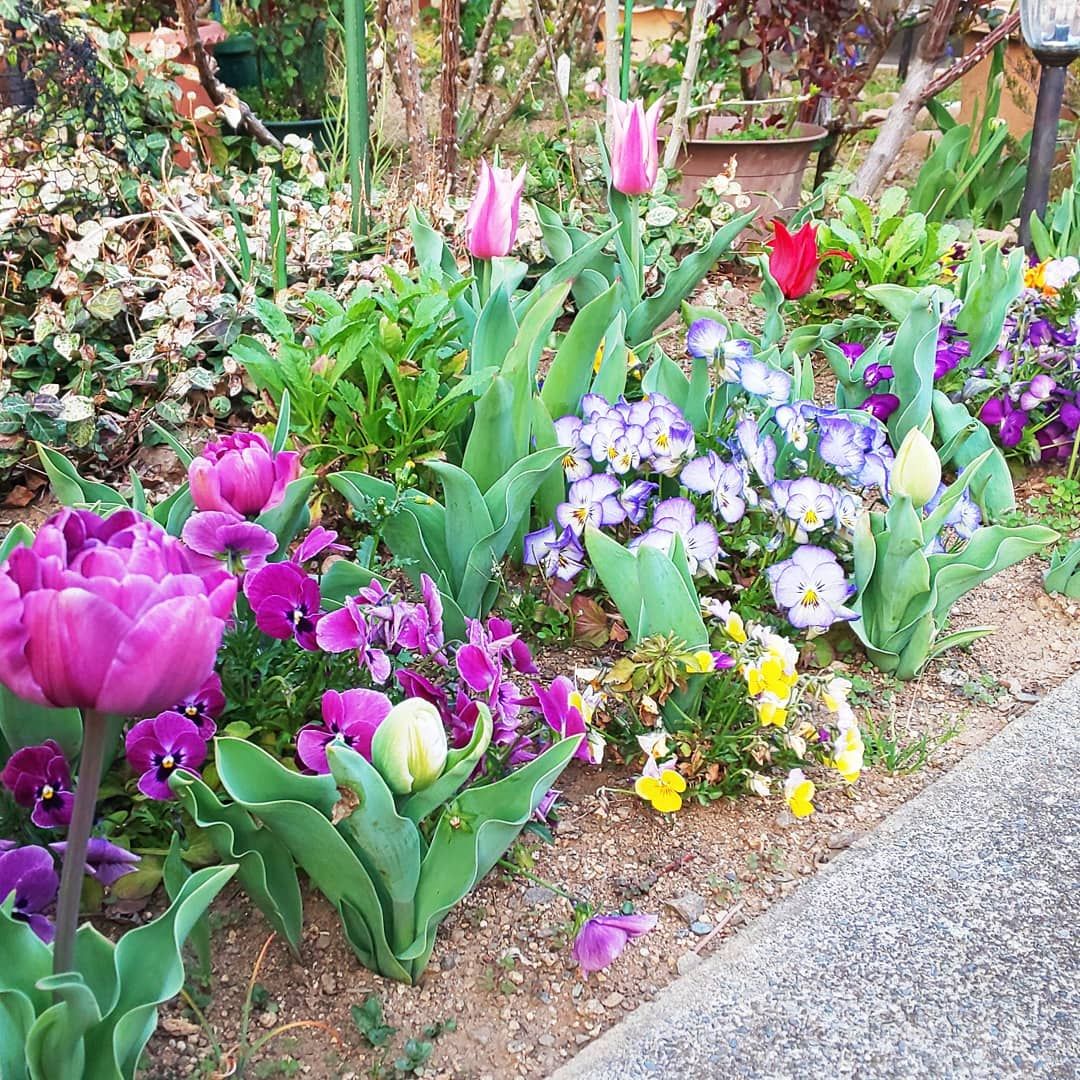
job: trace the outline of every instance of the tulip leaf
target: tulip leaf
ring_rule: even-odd
[[[408,223],[418,264],[424,269],[451,282],[460,280],[461,276],[453,255],[440,232],[433,228],[420,210],[413,206],[409,208]]]
[[[180,537],[184,524],[194,511],[194,504],[189,487],[185,484],[162,503],[155,507],[153,512],[154,520],[164,527],[168,535]]]
[[[1059,593],[1072,598],[1080,598],[1080,545],[1080,540],[1075,540],[1065,550],[1058,549],[1052,554],[1049,567],[1043,574],[1044,587],[1048,593]]]
[[[1022,290],[1025,261],[1023,249],[1019,247],[1013,249],[1007,258],[1003,258],[997,248],[993,250],[978,274],[972,274],[970,281],[964,280],[963,304],[956,318],[956,329],[967,336],[971,351],[966,365],[974,366],[986,358],[998,344],[1008,310]]]
[[[81,746],[82,734],[82,719],[78,709],[55,709],[25,701],[14,694],[5,686],[0,685],[0,731],[12,752],[27,746],[37,745],[48,739],[53,739],[60,745],[69,761],[74,761]]]
[[[9,530],[0,545],[0,563],[5,562],[13,550],[18,547],[32,545],[34,537],[34,532],[22,522],[16,522]]]
[[[545,477],[538,488],[534,501],[539,522],[555,522],[557,508],[566,498],[566,479],[562,469],[552,469]],[[543,402],[538,396],[534,396],[532,425],[534,440],[537,451],[548,450],[559,445],[553,420]],[[563,454],[560,447],[560,459]]]
[[[25,1046],[35,1019],[34,1007],[26,995],[18,990],[0,989],[0,1076],[5,1080],[23,1080],[27,1076]]]
[[[83,478],[73,464],[62,454],[39,443],[35,443],[38,456],[49,479],[52,492],[63,506],[77,508],[99,508],[104,514],[119,508],[128,508],[128,502],[113,487]]]
[[[220,737],[216,741],[217,766],[223,786],[236,803],[241,805],[277,837],[312,881],[345,918],[345,904],[361,916],[371,941],[361,943],[364,962],[385,976],[410,982],[410,975],[395,958],[388,942],[384,914],[373,882],[347,842],[330,822],[339,800],[336,783],[331,775],[311,777],[293,773],[267,752],[247,741]]]
[[[681,410],[685,410],[689,396],[690,382],[681,368],[662,351],[658,350],[656,358],[642,379],[642,389],[647,393],[658,393],[666,397]]]
[[[320,589],[323,599],[343,605],[346,598],[356,595],[360,589],[367,587],[373,581],[378,581],[387,586],[391,581],[367,567],[344,559],[333,561],[320,578]]]
[[[626,336],[629,345],[634,348],[650,338],[661,324],[678,310],[684,298],[692,294],[693,290],[731,246],[733,240],[752,219],[757,211],[752,211],[732,219],[718,229],[706,247],[692,253],[681,261],[678,268],[666,276],[663,288],[658,295],[643,300],[634,307],[628,318]]]
[[[40,981],[40,988],[58,998],[56,1003],[37,1017],[25,1044],[26,1065],[33,1080],[50,1080],[54,1077],[91,1075],[86,1068],[85,1036],[102,1022],[102,1016],[97,1002],[79,972],[48,976]]]
[[[672,557],[658,548],[643,545],[635,552],[642,605],[642,616],[637,635],[643,639],[658,634],[674,634],[692,650],[707,646],[709,638],[700,613],[700,603],[692,586],[688,588]],[[681,552],[681,542],[677,542],[678,552],[685,565],[685,557]]]
[[[516,386],[503,374],[498,374],[474,406],[474,422],[462,461],[463,468],[471,475],[482,490],[492,485],[507,463],[517,459],[525,448],[513,420],[516,404]]]
[[[624,335],[626,322],[626,313],[620,309],[606,331],[604,338],[604,354],[599,368],[592,382],[591,392],[603,397],[610,403],[614,403],[625,391],[630,358]],[[577,414],[579,406],[577,402],[571,411]]]
[[[980,626],[961,630],[936,638],[927,655],[927,661],[952,648],[957,647],[964,647],[983,637],[987,636],[995,632],[997,628],[993,626]]]
[[[912,306],[911,310],[900,326],[888,355],[894,374],[890,389],[902,402],[901,408],[892,414],[887,423],[893,445],[898,447],[911,429],[920,428],[928,436],[933,428],[931,411],[934,389],[934,374],[940,318],[939,305],[932,290],[924,290]]]
[[[390,945],[397,953],[412,941],[414,922],[414,902],[420,871],[421,849],[420,837],[415,824],[398,813],[393,795],[380,774],[363,756],[336,740],[328,744],[326,751],[328,764],[339,789],[353,792],[357,799],[357,806],[337,824],[337,828],[363,866],[378,894],[388,924],[387,931]]]
[[[1061,537],[1058,533],[1044,526],[1032,525],[1016,528],[994,525],[977,529],[957,554],[932,555],[928,558],[936,589],[935,619],[939,626],[943,626],[948,613],[959,598],[977,585],[1004,569],[1053,544]]]
[[[970,429],[967,436],[955,443],[949,462],[965,471],[966,482],[970,487],[972,497],[990,521],[996,521],[1013,510],[1016,504],[1012,478],[1003,454],[993,441],[986,426],[970,414],[964,404],[952,402],[941,390],[933,393],[932,406],[937,435],[943,444],[951,442],[963,429]],[[978,468],[969,472],[968,467],[980,460]]]
[[[447,527],[446,542],[449,553],[449,576],[456,595],[460,593],[470,553],[476,544],[495,530],[482,493],[476,482],[468,472],[448,462],[431,462],[427,464],[439,479],[443,490]]]
[[[44,944],[25,921],[16,921],[11,915],[15,900],[14,891],[0,901],[0,955],[4,956],[0,968],[0,992],[16,992],[28,1002],[36,1014],[46,1010],[51,1002],[50,996],[39,988],[39,982],[50,974],[52,969],[52,953],[50,947]]]
[[[221,860],[236,864],[238,881],[275,930],[281,934],[295,952],[300,945],[303,914],[301,894],[291,855],[267,830],[258,826],[246,809],[234,803],[224,804],[200,778],[177,770],[170,779],[170,786],[197,825],[206,831]]]
[[[422,863],[416,899],[416,939],[408,949],[399,954],[401,960],[419,961],[421,968],[430,955],[438,923],[490,870],[516,838],[533,813],[536,807],[574,755],[584,736],[576,735],[557,743],[527,765],[493,784],[471,787],[464,791],[448,806],[439,819]]]
[[[619,298],[617,285],[612,285],[580,310],[560,344],[545,378],[540,397],[552,417],[559,417],[576,412],[582,397],[588,390],[592,379],[596,353],[602,345],[605,334],[618,308]]]
[[[510,301],[510,293],[503,284],[492,293],[482,309],[476,323],[473,335],[469,361],[471,370],[476,371],[489,366],[501,366],[517,335],[518,327]]]
[[[255,522],[270,531],[280,541],[276,554],[279,558],[285,554],[290,543],[309,521],[308,501],[318,477],[313,474],[299,477],[287,484],[282,502],[273,508],[263,512]]]
[[[457,793],[473,773],[490,744],[493,728],[490,710],[481,702],[477,702],[478,714],[471,739],[465,747],[450,752],[443,774],[430,786],[405,798],[400,807],[401,815],[417,824]]]
[[[702,357],[693,357],[691,361],[691,376],[688,384],[684,410],[684,414],[696,432],[705,431],[708,417],[708,406],[710,390],[709,359]]]
[[[278,417],[272,441],[272,450],[275,455],[283,451],[289,437],[291,417],[291,401],[288,389],[283,389],[278,406]]]
[[[611,537],[592,526],[587,526],[584,535],[584,542],[590,561],[607,592],[612,598],[625,621],[632,641],[636,643],[643,636],[641,631],[644,615],[643,597],[635,554]]]
[[[515,306],[515,313],[519,322],[523,324],[526,314],[552,292],[561,290],[565,284],[569,289],[569,283],[588,267],[599,270],[599,265],[594,265],[607,243],[617,232],[617,225],[609,229],[593,237],[579,246],[575,245],[573,253],[541,276],[528,292]]]

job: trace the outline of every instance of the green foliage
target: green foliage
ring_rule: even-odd
[[[493,866],[516,837],[579,745],[580,735],[560,741],[527,765],[497,782],[464,788],[491,738],[491,716],[482,705],[476,734],[470,746],[450,754],[444,775],[427,789],[411,795],[394,796],[374,767],[358,754],[336,741],[326,749],[332,775],[301,777],[249,742],[222,737],[217,740],[217,763],[222,784],[238,808],[250,815],[295,861],[340,913],[347,939],[363,964],[376,972],[403,982],[415,982],[428,963],[439,923]],[[251,899],[265,910],[273,883],[266,879],[268,890],[259,889]],[[225,813],[207,802],[200,809],[206,820]]]
[[[442,594],[447,637],[464,637],[464,617],[479,617],[491,609],[498,591],[497,567],[514,539],[526,525],[532,500],[547,476],[560,466],[562,448],[554,447],[523,456],[484,491],[467,471],[447,463],[431,463],[442,485],[444,496],[442,504],[414,489],[398,492],[393,485],[366,474],[349,472],[332,474],[328,481],[368,520],[373,520],[381,537],[417,585],[422,572],[432,578]]]
[[[859,519],[854,542],[855,578],[859,590],[852,606],[861,616],[851,625],[874,665],[903,679],[915,678],[929,660],[950,647],[965,644],[991,631],[986,626],[944,635],[949,612],[959,598],[1000,571],[1057,541],[1058,533],[1039,525],[1014,528],[995,525],[978,528],[967,542],[949,551],[927,555],[927,547],[940,531],[947,516],[968,485],[967,474],[950,484],[932,513],[923,518],[906,495],[895,495],[886,512],[873,511]],[[986,453],[969,465],[972,475],[976,475]]]
[[[1073,599],[1080,599],[1080,540],[1074,540],[1068,547],[1054,551],[1051,557],[1049,568],[1043,573],[1043,581],[1047,592],[1060,594]]]
[[[463,374],[461,324],[454,310],[455,297],[466,287],[461,282],[448,291],[428,275],[414,282],[388,271],[389,288],[376,290],[363,286],[345,308],[325,292],[308,293],[304,305],[316,319],[300,337],[285,314],[269,300],[256,300],[255,315],[276,344],[273,351],[254,337],[241,336],[232,353],[243,362],[251,378],[279,405],[286,391],[292,401],[292,432],[311,449],[314,463],[341,462],[348,467],[393,474],[414,462],[443,456],[469,413],[472,401],[491,380],[490,370]]]
[[[990,69],[981,120],[976,115],[970,124],[957,124],[943,107],[935,103],[930,107],[943,135],[921,169],[910,196],[912,210],[926,214],[928,221],[968,220],[977,228],[1003,229],[1017,214],[1024,189],[1030,134],[1018,144],[1010,138],[1007,122],[997,116],[1003,83],[1004,47],[1003,43],[995,49]]]
[[[1037,254],[1041,261],[1075,255],[1080,248],[1080,143],[1073,147],[1070,159],[1071,181],[1064,189],[1059,197],[1051,202],[1041,219],[1034,213],[1031,220],[1031,238]]]
[[[11,897],[0,908],[0,946],[6,961],[0,968],[0,1074],[7,1080],[51,1080],[63,1076],[79,1076],[87,1080],[133,1080],[141,1054],[156,1026],[158,1006],[176,996],[184,982],[184,967],[180,949],[190,930],[234,873],[233,867],[200,869],[183,883],[171,907],[156,920],[128,931],[115,945],[87,923],[76,934],[76,971],[52,976],[52,951],[25,924],[11,918]]]

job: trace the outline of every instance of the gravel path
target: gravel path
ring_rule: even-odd
[[[670,986],[558,1071],[553,1080],[634,1080],[641,1077],[732,1078],[856,1077],[861,1078],[1072,1078],[1080,1075],[1080,994],[1077,989],[1080,911],[1080,801],[1077,797],[1080,760],[1080,675],[1070,680],[903,808],[690,974]]]

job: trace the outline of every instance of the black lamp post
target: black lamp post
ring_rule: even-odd
[[[1080,0],[1020,0],[1021,22],[1024,39],[1041,65],[1041,74],[1031,142],[1026,185],[1020,211],[1020,242],[1027,249],[1031,244],[1030,220],[1032,213],[1043,214],[1048,202],[1051,171],[1054,159],[1059,118],[1063,99],[1068,65],[1080,55]]]

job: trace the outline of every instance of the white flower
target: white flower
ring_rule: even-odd
[[[1046,286],[1055,290],[1059,290],[1080,273],[1080,260],[1075,256],[1068,256],[1062,259],[1049,260],[1045,265],[1044,272],[1044,281]]]

